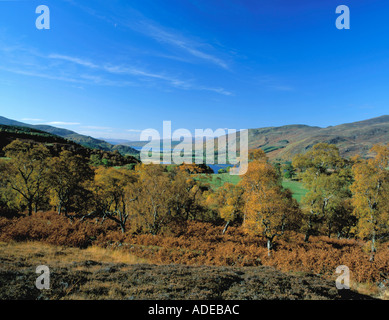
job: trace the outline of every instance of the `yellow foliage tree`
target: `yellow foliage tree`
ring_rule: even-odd
[[[18,140],[15,140],[4,148],[6,157],[11,158],[7,161],[3,162],[0,174],[3,181],[14,191],[19,195],[19,197],[13,198],[20,204],[24,202],[27,206],[29,216],[32,214],[34,202],[37,208],[39,201],[47,189],[47,177],[48,167],[47,167],[49,152],[47,148],[41,144],[35,144]]]
[[[367,160],[360,159],[353,167],[353,171],[355,180],[351,187],[353,198],[354,212],[358,219],[358,226],[359,236],[363,238],[368,238],[371,242],[371,260],[374,260],[374,256],[377,249],[376,243],[380,235],[385,235],[389,230],[389,173],[388,169],[389,163],[389,145],[376,145],[370,150],[376,154],[374,158]]]
[[[242,215],[244,203],[243,195],[243,191],[242,187],[234,185],[230,183],[225,183],[224,185],[216,190],[216,192],[210,193],[207,198],[207,205],[218,212],[219,216],[226,222],[225,226],[223,229],[222,234],[225,234],[229,225],[234,221],[240,216]]]
[[[136,201],[131,202],[132,218],[133,225],[138,229],[155,235],[166,225],[173,219],[178,220],[184,220],[195,214],[198,196],[200,191],[198,185],[190,178],[188,173],[178,170],[171,172],[165,172],[163,166],[150,164],[150,165],[141,164],[136,169],[139,177],[137,182],[132,189],[133,199],[136,194]]]
[[[129,216],[129,203],[136,200],[136,193],[134,196],[133,187],[138,179],[132,171],[122,168],[121,169],[100,167],[96,169],[94,184],[93,186],[95,198],[95,206],[97,215],[102,216],[104,220],[106,218],[116,222],[120,227],[123,234],[126,230],[126,223]]]
[[[57,208],[58,214],[61,214],[63,210],[67,216],[70,209],[85,196],[86,188],[86,182],[92,180],[94,172],[93,171],[88,164],[88,159],[84,158],[80,155],[76,155],[69,151],[63,150],[58,157],[50,158],[48,179],[51,189],[52,195],[52,199]]]
[[[267,161],[267,157],[265,152],[261,149],[252,149],[251,151],[250,149],[248,156],[250,161],[258,160],[262,161]]]
[[[305,188],[309,190],[302,200],[302,204],[305,206],[303,231],[305,232],[305,241],[307,242],[312,234],[316,232],[320,225],[327,223],[327,236],[331,236],[333,226],[340,220],[345,220],[345,215],[349,212],[343,210],[343,202],[351,196],[349,188],[352,178],[351,169],[346,160],[342,159],[336,146],[325,143],[320,143],[313,146],[306,154],[294,156],[292,165],[300,170],[300,175]]]

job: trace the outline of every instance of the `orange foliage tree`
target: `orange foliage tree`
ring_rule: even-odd
[[[286,229],[294,229],[299,226],[301,219],[301,214],[297,203],[292,197],[290,191],[283,189],[280,182],[280,178],[275,168],[263,158],[259,160],[255,160],[251,162],[245,175],[243,175],[240,185],[244,190],[245,200],[245,212],[244,227],[249,234],[260,235],[266,238],[267,242],[268,255],[270,256],[274,241],[277,236],[281,236]]]

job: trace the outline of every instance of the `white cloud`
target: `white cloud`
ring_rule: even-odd
[[[197,58],[201,59],[225,69],[229,69],[227,62],[213,54],[206,51],[216,51],[216,49],[211,45],[202,41],[192,39],[175,30],[164,28],[162,26],[158,26],[156,22],[146,18],[143,14],[130,7],[128,12],[110,12],[109,16],[100,15],[94,10],[88,7],[79,4],[72,0],[66,0],[71,4],[77,6],[89,14],[110,24],[116,27],[119,25],[131,29],[155,40],[161,43],[164,43],[181,50]],[[128,14],[132,16],[130,20]]]
[[[148,78],[151,78],[161,80],[169,82],[172,85],[178,87],[185,87],[185,81],[183,81],[173,77],[161,74],[150,72],[136,68],[125,66],[119,66],[107,65],[103,67],[104,70],[110,73],[137,76]]]
[[[45,121],[43,119],[29,118],[22,118],[21,121],[28,121],[37,122],[41,122]]]
[[[185,51],[189,54],[193,56],[219,66],[225,69],[229,69],[228,64],[222,59],[216,56],[206,52],[200,49],[202,47],[206,47],[214,51],[215,49],[211,45],[198,42],[190,39],[180,34],[176,31],[168,31],[159,26],[154,23],[145,19],[140,22],[128,24],[130,27],[137,31],[162,43],[166,43],[167,44]]]
[[[16,74],[41,78],[52,80],[56,80],[68,82],[77,83],[82,82],[80,80],[65,76],[61,76],[51,75],[50,74],[37,71],[31,71],[23,70],[16,68],[8,68],[0,66],[1,70]]]
[[[165,72],[158,72],[147,70],[141,67],[124,64],[118,64],[100,63],[84,58],[59,53],[43,54],[33,48],[25,48],[22,46],[12,46],[12,54],[3,56],[0,62],[0,69],[15,74],[52,80],[68,82],[82,89],[82,85],[95,85],[120,87],[139,86],[143,84],[150,85],[158,84],[160,82],[177,89],[184,90],[210,91],[219,94],[230,96],[231,92],[222,88],[196,84],[195,80],[188,78],[184,78],[169,74]],[[174,40],[172,34],[160,32],[167,39],[171,37],[170,42],[183,47],[193,50],[187,40]],[[210,58],[197,51],[197,54],[201,56]],[[65,63],[56,63],[57,60]],[[0,52],[4,50],[0,47]]]
[[[132,129],[128,129],[125,131],[130,132],[142,132],[142,130]]]
[[[55,54],[51,54],[47,57],[50,59],[54,59],[67,61],[73,63],[90,68],[98,68],[98,66],[86,60],[85,60],[78,58],[65,55]]]
[[[224,95],[228,96],[232,96],[233,94],[233,93],[226,90],[222,88],[203,87],[200,87],[199,90],[202,90],[214,92]]]
[[[80,128],[95,130],[102,130],[111,131],[112,129],[111,127],[97,126],[83,126]]]
[[[76,122],[71,122],[55,121],[50,121],[52,122],[47,122],[44,124],[51,125],[80,125],[80,123]]]

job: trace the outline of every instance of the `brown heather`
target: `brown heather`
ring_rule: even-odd
[[[304,242],[303,234],[293,233],[288,233],[276,242],[272,256],[268,257],[265,239],[247,235],[241,227],[231,227],[222,235],[223,226],[216,226],[212,224],[192,221],[184,223],[179,227],[175,226],[174,235],[170,229],[169,233],[156,235],[146,234],[120,233],[113,221],[89,220],[85,221],[71,220],[54,212],[40,212],[33,215],[10,219],[0,217],[0,241],[11,242],[37,241],[49,244],[69,247],[86,248],[91,246],[109,249],[118,249],[148,262],[162,265],[169,264],[243,267],[244,266],[270,266],[285,272],[312,273],[324,276],[329,279],[334,279],[338,276],[335,272],[337,266],[344,265],[349,267],[352,282],[361,283],[368,283],[383,286],[388,286],[387,279],[389,275],[389,243],[382,244],[376,254],[374,262],[369,262],[369,253],[364,250],[366,243],[358,240],[334,239],[322,236],[311,237],[309,243]],[[127,230],[131,230],[129,222]]]

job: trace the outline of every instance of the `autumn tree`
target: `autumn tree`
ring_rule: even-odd
[[[42,195],[47,188],[47,165],[49,154],[48,148],[41,144],[35,144],[18,140],[15,140],[4,148],[6,157],[11,158],[2,164],[1,175],[2,180],[19,196],[18,200],[19,204],[25,203],[28,209],[28,215],[32,215],[34,203],[36,210],[42,198]]]
[[[284,178],[288,179],[292,179],[294,178],[296,174],[296,170],[291,163],[288,163],[281,167],[282,169]]]
[[[297,202],[293,199],[289,190],[284,190],[281,185],[279,176],[275,168],[264,159],[259,160],[255,160],[250,163],[246,173],[239,184],[245,191],[245,214],[244,227],[248,233],[256,235],[262,235],[267,241],[268,255],[270,256],[273,246],[275,238],[284,234],[286,230],[294,229],[299,225],[301,218],[300,211]]]
[[[170,219],[172,211],[171,207],[169,206],[172,195],[171,186],[171,180],[162,166],[152,164],[146,165],[142,164],[135,169],[138,175],[138,181],[132,187],[132,197],[137,199],[130,204],[132,225],[143,232],[150,233],[154,235],[158,233],[161,229]]]
[[[186,172],[190,174],[211,173],[213,173],[213,171],[210,167],[205,164],[202,164],[186,163],[185,162],[178,167],[180,171]]]
[[[350,238],[351,236],[355,236],[355,230],[357,223],[357,219],[354,213],[353,201],[352,198],[342,198],[338,197],[335,200],[340,202],[333,205],[332,204],[328,213],[327,230],[327,236],[330,237],[332,233],[336,234],[337,238]]]
[[[98,167],[96,171],[93,187],[95,204],[94,206],[96,215],[103,217],[103,219],[107,218],[115,222],[120,226],[122,233],[126,232],[126,225],[129,215],[128,203],[136,200],[136,193],[133,192],[132,188],[137,180],[136,176],[132,171],[122,168],[119,169],[113,168]]]
[[[55,157],[50,160],[49,167],[49,183],[52,192],[53,200],[57,207],[58,214],[60,214],[64,211],[67,216],[73,205],[74,207],[78,202],[82,202],[86,199],[80,199],[86,195],[87,191],[85,183],[93,179],[94,172],[90,167],[87,159],[79,155],[76,155],[69,151],[63,150],[58,157]]]
[[[251,161],[257,160],[261,161],[263,160],[267,160],[267,157],[265,152],[261,149],[251,149],[250,151],[249,149],[248,159]]]
[[[171,209],[170,213],[172,218],[178,220],[184,221],[190,219],[196,219],[198,213],[203,210],[201,202],[202,192],[201,193],[200,183],[196,181],[185,171],[177,169],[171,171],[168,175],[171,185],[171,196],[169,199],[169,205]]]
[[[305,232],[305,242],[309,241],[309,237],[316,232],[321,224],[326,223],[328,237],[333,231],[333,227],[337,219],[341,219],[345,212],[342,208],[344,200],[351,196],[349,188],[352,178],[350,166],[340,155],[337,147],[326,143],[320,143],[313,146],[311,150],[304,154],[295,156],[292,163],[294,167],[300,170],[300,176],[305,188],[309,190],[302,200],[302,204],[305,206],[303,231]]]
[[[243,215],[243,209],[244,203],[243,190],[241,186],[236,186],[230,183],[225,183],[222,187],[218,188],[215,192],[209,193],[206,200],[208,205],[213,209],[217,211],[220,217],[225,221],[225,225],[221,234],[225,234],[229,225]]]
[[[358,160],[352,168],[355,180],[351,187],[353,195],[354,212],[358,219],[358,229],[360,237],[369,239],[371,242],[371,260],[374,260],[374,256],[377,249],[377,240],[388,233],[389,229],[389,173],[388,169],[389,163],[389,145],[375,145],[370,151],[376,154],[374,158],[367,160]]]
[[[135,170],[138,177],[137,183],[133,184],[130,190],[132,199],[136,199],[130,205],[132,225],[138,230],[143,232],[150,233],[154,235],[158,233],[173,220],[179,222],[185,221],[189,219],[195,219],[198,212],[202,211],[202,194],[200,184],[191,178],[188,173],[177,168],[173,168],[167,172],[163,166],[151,164],[147,165],[142,164],[137,166]]]

